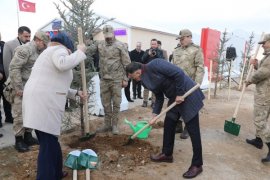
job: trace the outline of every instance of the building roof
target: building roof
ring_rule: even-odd
[[[171,33],[158,30],[151,29],[143,27],[136,26],[127,24],[114,19],[112,20],[113,22],[126,27],[128,28],[140,30],[152,32],[166,35],[173,36],[177,37],[179,35]],[[40,30],[44,29],[49,26],[52,22],[59,20],[63,20],[60,18],[54,18],[54,19],[50,21],[44,25],[40,28],[38,29]],[[108,20],[111,19],[102,15],[96,14],[93,15],[99,17],[103,20]]]

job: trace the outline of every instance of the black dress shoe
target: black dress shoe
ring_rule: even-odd
[[[135,102],[133,100],[129,99],[128,98],[128,102]]]
[[[140,96],[138,96],[139,99],[144,99]]]
[[[165,154],[161,153],[160,154],[154,155],[150,155],[150,157],[151,161],[156,162],[165,162],[172,163],[173,161],[173,156],[166,156]]]
[[[0,138],[3,137],[3,134],[0,134]]]
[[[196,167],[198,166],[191,166],[188,170],[188,171],[183,174],[184,179],[185,178],[190,178],[188,179],[193,178],[195,177],[203,171],[202,166]]]

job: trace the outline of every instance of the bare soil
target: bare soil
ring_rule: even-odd
[[[240,91],[232,90],[230,100],[228,100],[228,90],[224,90],[218,91],[218,95],[215,99],[205,100],[205,105],[200,114],[200,123],[203,149],[204,167],[204,171],[196,179],[204,180],[207,179],[214,180],[218,179],[225,180],[231,179],[242,180],[270,180],[270,165],[261,163],[261,158],[267,154],[267,149],[265,145],[262,150],[257,149],[245,143],[245,138],[254,138],[255,129],[252,121],[253,107],[253,91],[254,87],[250,86],[247,90],[244,96],[236,121],[241,127],[239,136],[235,136],[224,132],[224,121],[231,119],[237,102],[240,96]],[[132,132],[129,127],[122,121],[120,123],[120,129],[121,135],[115,136],[109,133],[99,134],[94,138],[84,142],[79,142],[80,132],[81,131],[77,130],[71,133],[62,135],[60,139],[64,160],[70,151],[77,149],[93,149],[98,155],[100,159],[99,169],[91,171],[91,179],[98,180],[131,180],[135,179],[152,180],[175,180],[182,179],[182,174],[187,170],[190,165],[192,154],[192,148],[190,139],[184,140],[180,139],[179,134],[175,134],[174,163],[154,163],[149,160],[149,155],[160,151],[162,145],[163,131],[163,122],[164,118],[161,118],[159,123],[153,127],[148,139],[144,140],[136,140],[135,143],[129,146],[123,146]],[[0,179],[8,180],[35,179],[36,173],[36,163],[38,151],[38,146],[34,146],[31,151],[23,154],[16,152],[13,147],[10,147],[0,150]],[[147,121],[151,116],[151,108],[136,107],[121,113],[120,118],[121,120],[127,119],[134,123],[142,118]],[[96,117],[95,121],[98,127],[102,125],[103,117]],[[69,176],[65,179],[72,179],[72,170],[65,167],[64,169],[69,172]],[[78,179],[85,179],[84,171],[79,171]]]

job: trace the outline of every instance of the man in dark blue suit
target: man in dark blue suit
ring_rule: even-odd
[[[167,113],[164,122],[163,147],[160,154],[150,156],[151,160],[155,162],[173,162],[173,153],[176,124],[180,117],[182,117],[186,125],[189,134],[190,134],[193,150],[193,156],[191,164],[187,172],[183,174],[183,178],[191,178],[195,177],[203,171],[202,167],[203,163],[202,156],[202,149],[199,122],[199,111],[203,106],[204,94],[198,89],[184,99],[182,96],[190,89],[195,86],[195,82],[190,78],[178,67],[162,59],[158,58],[147,64],[144,64],[133,62],[126,67],[126,71],[129,77],[137,81],[141,81],[143,86],[153,92],[156,96],[155,105],[153,111],[153,117],[157,116],[161,112],[164,101],[164,94],[169,99],[168,106],[176,100],[177,105],[169,111]],[[150,125],[154,124],[153,119],[149,121]]]

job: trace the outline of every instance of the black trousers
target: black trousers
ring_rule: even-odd
[[[129,80],[128,83],[127,87],[125,87],[124,91],[125,89],[125,93],[127,100],[131,100],[130,93],[130,86],[131,80]]]
[[[41,131],[35,130],[40,146],[39,150],[37,166],[37,180],[60,180],[62,176],[62,170],[63,166],[62,157],[62,153],[60,145],[58,141],[58,137],[55,136]]]
[[[138,81],[132,80],[133,90],[133,96],[136,97],[142,97],[141,92],[141,81]]]
[[[3,90],[1,90],[0,93],[0,102],[2,97],[3,101],[3,108],[5,113],[5,117],[6,117],[5,121],[12,122],[13,120],[12,114],[11,111],[11,105],[6,99],[3,94]],[[2,119],[1,110],[0,113],[0,122]]]
[[[186,127],[191,139],[193,150],[193,155],[191,165],[199,166],[203,165],[202,154],[202,149],[200,132],[199,121],[199,115],[197,114],[196,116],[186,123],[185,122]],[[162,153],[166,154],[165,155],[169,156],[173,154],[174,143],[175,137],[175,131],[176,125],[180,116],[181,115],[176,113],[178,112],[173,112],[169,111],[166,116],[165,119],[164,124],[163,145]]]

